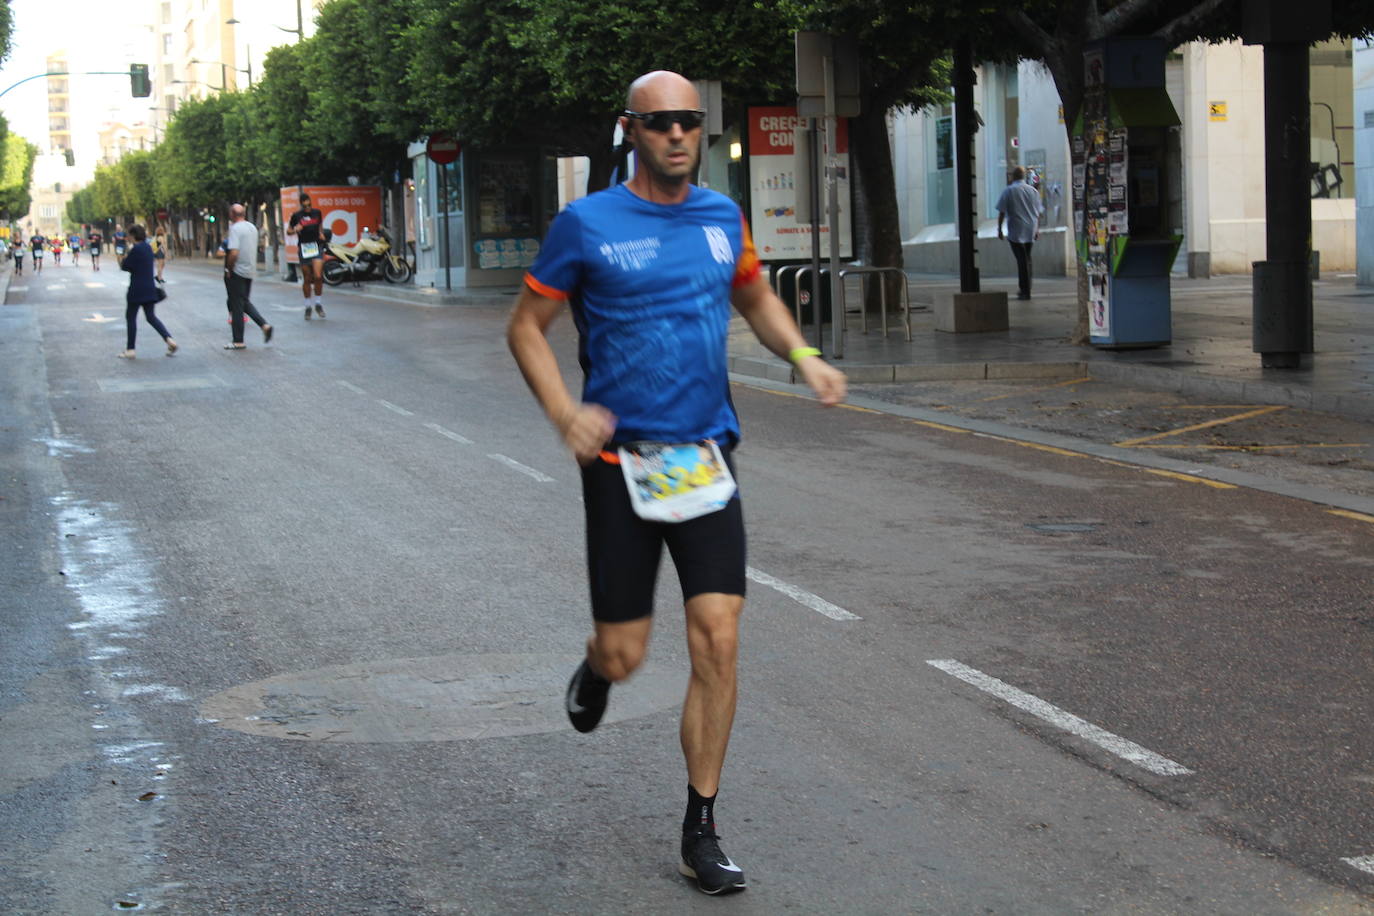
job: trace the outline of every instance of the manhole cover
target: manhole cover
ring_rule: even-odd
[[[250,734],[286,739],[343,742],[427,742],[536,734],[571,729],[562,705],[567,681],[580,659],[574,655],[456,655],[359,663],[278,676],[226,690],[208,699],[201,707],[202,716],[216,724]],[[630,681],[614,690],[602,725],[651,714],[680,704],[685,691],[687,674],[646,664]]]

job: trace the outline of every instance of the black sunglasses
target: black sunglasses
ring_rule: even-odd
[[[623,111],[624,116],[642,121],[648,129],[665,133],[671,130],[673,124],[680,124],[685,132],[701,128],[705,118],[705,111],[700,109],[689,110],[670,110],[647,112]]]

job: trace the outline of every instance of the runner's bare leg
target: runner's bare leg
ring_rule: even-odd
[[[690,783],[702,796],[714,796],[717,791],[735,713],[737,692],[736,670],[739,624],[744,602],[743,596],[706,592],[689,599],[686,606],[687,638],[692,670],[682,716],[680,735]]]

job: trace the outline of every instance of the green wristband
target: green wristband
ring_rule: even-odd
[[[796,364],[799,359],[809,356],[822,356],[822,351],[814,347],[799,347],[791,350],[788,356],[789,362]]]

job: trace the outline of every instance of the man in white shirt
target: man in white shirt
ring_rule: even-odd
[[[230,226],[226,241],[225,279],[231,312],[232,342],[224,346],[228,350],[241,350],[246,348],[244,341],[244,318],[245,314],[259,326],[264,336],[264,344],[271,341],[273,329],[263,318],[250,301],[252,280],[255,274],[258,233],[256,226],[245,218],[245,208],[240,204],[233,204],[230,209]]]
[[[996,206],[998,213],[998,239],[1007,238],[1017,262],[1019,291],[1018,299],[1027,300],[1031,299],[1031,281],[1032,275],[1031,252],[1033,242],[1038,240],[1040,218],[1044,210],[1038,191],[1027,182],[1025,169],[1018,165],[1012,170],[1011,181],[1001,194]],[[1008,225],[1004,237],[1004,219]]]

